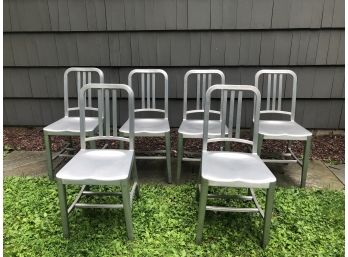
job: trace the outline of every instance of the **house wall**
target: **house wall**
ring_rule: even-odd
[[[63,116],[63,72],[69,66],[88,66],[101,68],[105,73],[105,82],[127,83],[127,73],[134,68],[160,67],[169,73],[170,121],[172,127],[179,127],[182,117],[183,78],[187,70],[195,68],[217,68],[225,72],[227,84],[253,84],[256,71],[262,68],[290,68],[298,74],[298,86],[296,120],[307,128],[344,128],[344,0],[4,0],[4,125],[46,125]],[[285,105],[290,96],[288,90],[284,90]],[[122,122],[125,118],[121,111],[119,116]]]

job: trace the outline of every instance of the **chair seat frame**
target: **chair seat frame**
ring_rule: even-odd
[[[44,141],[47,164],[47,170],[48,176],[50,180],[54,180],[56,171],[67,159],[71,159],[74,155],[74,150],[72,142],[72,137],[80,135],[80,132],[69,131],[59,132],[48,131],[44,129]],[[68,118],[71,111],[78,111],[80,107],[79,106],[79,92],[81,88],[87,83],[92,83],[92,73],[97,73],[99,77],[99,83],[104,83],[104,75],[102,71],[97,68],[83,67],[72,67],[67,69],[64,73],[64,116]],[[78,107],[69,107],[69,101],[68,90],[69,84],[68,82],[69,74],[74,73],[76,74],[76,83],[78,99]],[[69,137],[69,142],[65,142],[63,148],[57,153],[53,155],[51,148],[51,136],[65,136]],[[90,109],[90,110],[97,111],[95,108],[91,108],[92,100],[92,96],[89,94],[87,99],[88,103],[86,103]],[[87,134],[91,135],[95,134],[97,130],[97,127],[92,131]],[[90,142],[90,148],[95,148],[94,142]]]
[[[91,208],[124,209],[125,220],[126,224],[128,239],[132,240],[134,237],[131,211],[134,198],[140,196],[136,164],[134,152],[134,94],[132,90],[129,86],[122,84],[87,84],[80,90],[80,104],[81,108],[80,115],[80,133],[81,149],[86,149],[86,143],[98,140],[116,140],[129,143],[129,148],[133,153],[128,178],[105,182],[101,180],[97,180],[85,186],[85,179],[72,181],[63,179],[58,175],[56,179],[58,188],[58,194],[61,213],[64,237],[69,237],[69,228],[68,217],[75,208]],[[85,108],[83,100],[87,91],[98,89],[98,99],[99,135],[88,135],[85,130]],[[116,90],[125,90],[128,94],[128,103],[130,126],[129,137],[125,138],[117,135],[117,94]],[[103,196],[118,195],[122,195],[122,204],[100,204],[82,203],[80,200],[85,197],[93,196],[94,195]],[[72,203],[68,208],[66,193],[66,186],[70,184],[81,185],[81,189]],[[121,192],[96,192],[88,190],[94,185],[109,185],[121,187]],[[112,94],[112,112],[113,118],[110,123],[110,103],[109,90],[113,91]],[[131,177],[133,182],[130,190]],[[103,148],[107,147],[106,143]],[[110,128],[112,125],[112,131]]]
[[[257,138],[260,106],[261,98],[259,90],[252,86],[242,85],[214,85],[207,90],[204,117],[203,151],[207,151],[207,144],[209,143],[221,141],[222,142],[234,142],[245,143],[252,146],[252,154],[256,155],[258,147],[258,142]],[[211,182],[203,177],[201,176],[201,183],[198,187],[199,199],[198,220],[196,238],[196,243],[199,244],[202,242],[204,221],[206,211],[223,212],[228,212],[259,213],[264,220],[263,227],[262,247],[265,248],[269,242],[270,236],[271,219],[273,206],[276,183],[276,179],[266,185],[258,185],[257,188],[262,188],[266,189],[266,201],[265,210],[262,209],[261,206],[257,200],[254,189],[250,187],[242,187],[248,189],[248,195],[223,195],[209,194],[208,191],[210,186],[219,187],[226,187],[226,184],[222,183],[218,186],[219,182]],[[208,139],[208,127],[209,117],[208,113],[210,108],[210,99],[211,95],[214,90],[222,90],[224,95],[223,97],[224,105],[225,107],[227,100],[227,92],[231,90],[231,105],[234,105],[234,91],[239,91],[238,98],[238,105],[236,119],[236,132],[233,138],[231,133],[227,138],[224,133],[221,133],[220,138]],[[253,92],[255,101],[254,106],[255,110],[253,136],[253,141],[246,140],[240,138],[241,113],[242,91],[248,91]],[[207,206],[207,198],[224,198],[236,198],[245,201],[252,201],[256,208],[241,208],[217,206]],[[233,115],[230,113],[229,127],[229,131],[233,131]],[[227,187],[241,187],[239,186],[234,186],[233,183]],[[226,116],[226,111],[221,114]],[[225,148],[228,152],[231,148]],[[201,163],[201,172],[202,170],[202,162]]]
[[[260,114],[279,114],[285,116],[289,116],[292,123],[295,119],[296,97],[297,89],[297,77],[296,73],[290,70],[260,70],[255,75],[255,87],[259,89],[259,80],[262,75],[268,75],[267,94],[267,102],[265,110],[260,111]],[[261,159],[266,163],[276,163],[280,164],[293,163],[297,163],[301,168],[301,173],[300,186],[304,188],[306,185],[307,175],[308,171],[309,159],[311,153],[312,135],[308,136],[298,136],[290,137],[286,136],[282,137],[269,135],[265,135],[259,132],[258,137],[258,155],[261,156],[262,145],[264,140],[282,140],[287,141],[287,145],[286,152],[281,153],[281,159]],[[292,77],[292,90],[291,111],[282,111],[282,107],[283,77],[287,75]],[[295,154],[291,148],[292,142],[293,140],[304,141],[304,147],[303,160],[300,160]]]
[[[141,74],[141,108],[133,110],[136,113],[142,113],[151,112],[162,113],[169,124],[168,117],[168,75],[164,70],[160,69],[134,69],[129,73],[128,78],[128,85],[133,89],[133,76],[137,74]],[[170,129],[168,132],[160,133],[135,133],[135,137],[164,137],[165,141],[165,150],[149,151],[145,153],[151,155],[142,155],[146,152],[136,151],[136,160],[166,160],[167,172],[167,179],[168,183],[172,183],[171,158],[171,150]],[[159,109],[156,105],[156,74],[161,74],[164,78],[164,109]],[[165,156],[155,156],[152,154],[165,154]],[[123,132],[122,135],[126,135],[128,134]]]
[[[219,70],[190,70],[185,74],[184,79],[184,85],[183,108],[183,120],[186,120],[188,115],[199,113],[203,113],[204,111],[206,91],[212,84],[212,75],[219,76],[221,85],[225,83],[225,76],[223,72]],[[177,155],[177,166],[176,179],[178,183],[180,180],[182,169],[182,162],[201,162],[201,152],[192,152],[184,150],[185,140],[188,139],[198,139],[203,137],[192,136],[188,134],[178,132]],[[188,110],[187,102],[188,100],[188,81],[190,76],[197,75],[196,96],[196,110]],[[210,110],[210,113],[221,116],[222,106],[221,106],[220,111]],[[185,154],[188,157],[184,157]]]

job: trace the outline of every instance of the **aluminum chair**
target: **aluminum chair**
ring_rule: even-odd
[[[200,158],[187,157],[183,158],[183,154],[196,155],[201,153],[195,153],[184,151],[184,140],[188,138],[203,138],[203,117],[200,119],[189,119],[188,116],[196,114],[203,114],[204,112],[205,101],[206,91],[211,85],[213,76],[217,77],[220,81],[221,85],[225,83],[225,77],[223,72],[219,70],[189,70],[184,77],[184,86],[183,109],[183,120],[178,130],[178,143],[177,150],[178,148],[177,167],[177,181],[181,180],[180,179],[182,166],[182,161],[200,161]],[[216,137],[220,135],[222,122],[221,111],[222,106],[220,101],[220,111],[214,110],[210,110],[211,114],[219,115],[219,120],[211,120],[209,123],[209,138]],[[191,75],[197,75],[196,83],[196,105],[194,110],[188,110],[188,81]],[[227,132],[227,128],[225,125],[225,129]]]
[[[80,110],[79,100],[79,92],[82,86],[92,82],[92,74],[95,73],[98,77],[99,83],[104,83],[104,74],[99,68],[87,68],[73,67],[67,69],[64,73],[64,117],[53,123],[47,126],[43,129],[44,133],[44,139],[47,163],[48,175],[51,180],[55,177],[54,171],[60,164],[60,162],[53,168],[53,161],[60,157],[60,158],[73,157],[70,153],[72,149],[71,139],[70,143],[66,144],[62,150],[53,158],[52,157],[50,136],[80,136],[80,118],[78,117],[71,116],[71,112],[75,112]],[[77,106],[73,107],[69,106],[69,77],[74,73],[76,77],[76,87],[78,99]],[[86,132],[90,135],[94,134],[98,126],[98,118],[94,117],[86,117]],[[92,111],[98,111],[92,108],[92,97],[90,93],[88,93],[87,108]],[[92,143],[91,147],[94,147]]]
[[[126,85],[120,84],[87,84],[81,89],[80,96],[80,103],[81,149],[56,175],[61,213],[63,226],[63,233],[66,238],[69,234],[68,215],[75,208],[123,208],[125,216],[128,238],[133,240],[133,230],[131,212],[133,198],[135,194],[139,195],[139,189],[137,179],[136,165],[134,156],[134,95],[132,89]],[[103,185],[120,186],[123,204],[96,204],[80,203],[79,201],[82,196],[87,197],[91,195],[113,195],[121,193],[109,192],[93,192],[88,190],[89,185]],[[85,106],[84,99],[87,93],[91,91],[98,91],[98,116],[100,127],[98,135],[88,135],[85,129],[87,124],[85,112],[89,108]],[[125,91],[128,95],[129,129],[129,138],[122,137],[117,135],[117,91]],[[117,149],[86,149],[86,143],[98,140],[116,141],[129,142],[129,150]],[[82,185],[81,190],[74,201],[69,208],[67,208],[66,187],[67,184]],[[133,178],[134,182],[130,193],[129,187],[131,171],[133,171]],[[110,92],[112,96],[112,119],[110,122]]]
[[[302,168],[301,183],[301,187],[305,187],[307,175],[308,165],[311,148],[312,133],[304,128],[302,126],[295,122],[296,92],[297,88],[297,76],[292,70],[259,70],[255,76],[255,85],[258,89],[261,75],[267,75],[267,101],[265,110],[260,111],[260,114],[275,114],[289,117],[290,120],[264,120],[260,119],[259,128],[259,146],[258,153],[260,156],[262,143],[264,139],[283,140],[288,140],[288,145],[287,150],[290,152],[281,154],[284,157],[292,157],[293,159],[284,159],[279,160],[271,159],[263,159],[264,162],[269,163],[284,163],[297,162]],[[292,90],[291,111],[283,111],[282,108],[283,87],[283,76],[292,76]],[[304,153],[302,161],[295,155],[291,148],[291,141],[295,140],[305,141]]]
[[[269,241],[269,237],[276,179],[272,173],[267,167],[257,154],[257,142],[260,102],[261,99],[259,90],[252,86],[242,85],[214,85],[207,90],[206,97],[206,104],[204,112],[203,145],[201,168],[201,178],[198,223],[196,239],[196,243],[201,243],[202,239],[205,211],[240,212],[259,212],[264,219],[262,247],[265,247]],[[208,138],[208,130],[209,114],[211,102],[211,96],[214,91],[223,91],[224,105],[227,101],[228,92],[230,95],[230,104],[229,127],[234,127],[234,116],[235,94],[238,90],[238,101],[235,122],[236,126],[234,136],[227,136],[222,132],[218,138]],[[252,200],[255,204],[255,208],[236,208],[216,206],[207,206],[207,198],[228,198],[233,196],[227,196],[208,194],[208,187],[230,187],[247,188],[249,194],[245,196],[238,195],[237,198],[244,200]],[[253,141],[240,138],[241,114],[242,106],[243,92],[248,92],[253,93],[255,101],[255,111],[253,137]],[[226,151],[207,151],[208,144],[214,142],[234,142],[246,144],[252,146],[252,153],[246,153]],[[254,188],[262,188],[267,189],[265,213],[261,208],[256,198]],[[222,114],[225,121],[226,111]]]
[[[167,178],[169,183],[172,183],[171,168],[171,156],[170,133],[170,128],[168,118],[168,75],[164,70],[158,69],[133,69],[128,76],[128,84],[131,88],[135,88],[133,81],[135,75],[141,75],[141,109],[135,109],[135,113],[145,113],[146,116],[149,113],[159,113],[165,116],[162,118],[135,118],[135,127],[134,129],[136,137],[165,137],[166,149],[165,151],[154,151],[151,153],[166,153],[166,156],[143,156],[136,154],[136,159],[166,159],[167,163]],[[164,109],[160,109],[156,103],[156,75],[162,75],[164,79]],[[124,125],[120,128],[120,132],[124,134],[129,134],[129,121],[126,121]],[[144,79],[146,74],[146,80]]]

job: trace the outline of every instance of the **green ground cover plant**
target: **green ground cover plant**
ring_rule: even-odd
[[[259,245],[262,227],[261,219],[258,215],[235,213],[207,213],[202,246],[194,243],[197,215],[196,188],[194,184],[178,185],[141,185],[141,198],[136,200],[133,205],[133,220],[136,239],[132,241],[127,241],[123,214],[123,210],[75,210],[70,217],[71,237],[63,240],[56,184],[45,178],[21,177],[5,177],[4,182],[4,256],[344,256],[344,192],[312,189],[286,188],[276,188],[275,205],[271,231],[271,241],[265,251]],[[72,187],[67,191],[71,202],[78,187]],[[262,191],[257,191],[258,196],[263,196]]]
[[[8,145],[4,145],[3,148],[3,157],[5,157],[12,151],[14,150],[9,146]]]

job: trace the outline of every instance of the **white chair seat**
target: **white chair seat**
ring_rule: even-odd
[[[102,185],[117,185],[119,181],[127,179],[129,177],[132,165],[132,161],[134,156],[134,151],[128,150],[98,149],[80,150],[55,176],[62,181],[63,184],[73,184]]]
[[[259,123],[259,134],[260,134],[264,135],[264,139],[269,139],[292,140],[306,140],[308,136],[312,136],[312,133],[301,126],[297,123],[293,121],[287,121],[267,120],[260,120]]]
[[[79,135],[80,133],[80,118],[78,117],[65,117],[49,125],[44,128],[44,131],[47,132],[52,135],[53,134],[64,135],[64,133],[68,134],[69,135],[74,134]],[[92,117],[86,117],[86,132],[89,133],[94,131],[98,125],[98,118]]]
[[[185,138],[203,138],[203,120],[183,120],[183,121],[180,126],[178,132],[179,133],[183,134],[184,139]],[[221,121],[217,120],[209,120],[208,137],[211,138],[216,137],[220,137],[221,133]],[[228,129],[225,124],[225,133],[228,133]]]
[[[208,184],[212,186],[240,187],[257,188],[268,188],[270,183],[276,182],[276,178],[260,158],[257,154],[215,151],[208,151],[210,152],[203,151],[202,158],[202,178],[208,180]]]
[[[148,118],[136,118],[134,122],[134,132],[136,136],[160,136],[170,131],[170,129],[168,119]],[[128,119],[122,127],[121,127],[119,131],[123,133],[128,134],[129,132],[129,121]]]

